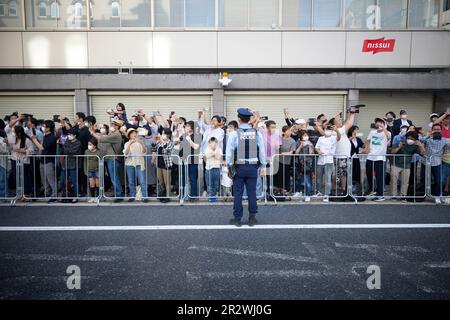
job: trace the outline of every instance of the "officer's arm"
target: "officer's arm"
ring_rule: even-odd
[[[261,163],[261,167],[265,167],[266,165],[266,160],[265,149],[264,140],[261,133],[259,132],[257,132],[257,143],[259,147],[259,158]]]
[[[237,134],[234,132],[232,132],[228,137],[227,141],[226,152],[226,162],[228,166],[232,164],[232,160],[234,152],[236,148],[236,144]]]

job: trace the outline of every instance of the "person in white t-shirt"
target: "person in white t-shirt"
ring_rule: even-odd
[[[324,192],[324,197],[323,201],[328,203],[328,198],[331,192],[332,183],[331,182],[333,172],[334,164],[334,156],[336,152],[337,143],[341,140],[341,135],[339,131],[335,126],[327,125],[323,135],[318,140],[315,147],[316,151],[319,155],[317,163],[317,170],[316,174],[319,193]],[[333,130],[336,133],[333,136]]]
[[[349,129],[353,126],[357,109],[355,107],[351,107],[347,115],[347,119],[345,122],[340,118],[341,113],[337,114],[334,118],[330,119],[328,123],[330,125],[335,125],[340,134],[341,139],[337,141],[336,148],[335,156],[336,176],[337,181],[339,181],[339,185],[335,184],[340,190],[336,194],[345,194],[347,187],[347,173],[348,163],[351,156],[351,143],[347,135]]]
[[[366,172],[369,188],[369,193],[373,193],[376,191],[376,196],[377,196],[373,201],[384,201],[383,192],[384,194],[385,166],[387,148],[391,138],[391,133],[387,130],[386,125],[384,120],[376,117],[375,122],[376,129],[370,132],[365,143],[365,153],[368,153],[366,164]],[[374,175],[375,173],[376,186],[376,190],[374,190]]]

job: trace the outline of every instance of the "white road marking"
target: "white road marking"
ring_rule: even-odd
[[[425,267],[432,268],[450,268],[450,261],[444,261],[440,263],[428,263],[424,264]]]
[[[122,250],[126,248],[125,246],[94,246],[87,249],[86,252],[103,252],[114,251],[118,251]]]
[[[263,252],[246,250],[225,248],[218,248],[202,246],[192,246],[187,249],[190,250],[194,250],[207,252],[222,253],[243,256],[255,257],[260,258],[269,258],[281,260],[289,260],[299,262],[306,262],[317,263],[317,259],[311,257],[297,256],[285,254],[268,252]]]
[[[171,230],[275,230],[298,229],[437,229],[450,228],[450,224],[271,224],[264,225],[263,224],[252,227],[247,226],[237,227],[230,225],[156,225],[126,226],[4,226],[0,227],[0,232],[22,232],[45,231],[148,231]]]
[[[47,254],[18,254],[0,253],[0,260],[20,260],[55,261],[77,261],[100,262],[112,262],[117,260],[117,257],[111,256],[81,255],[69,255]]]
[[[264,278],[273,278],[277,277],[282,278],[309,277],[320,277],[337,276],[338,274],[325,271],[299,270],[264,270],[262,271],[235,271],[213,272],[198,273],[190,272],[186,272],[186,276],[187,280],[192,281],[197,281],[203,278],[213,279],[230,278],[247,278],[251,277]]]

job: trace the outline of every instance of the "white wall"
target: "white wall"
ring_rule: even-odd
[[[233,32],[198,31],[168,32],[95,32],[0,32],[0,43],[4,44],[0,53],[0,68],[117,68],[120,60],[125,67],[132,63],[134,67],[147,68],[331,68],[448,68],[450,64],[450,31],[363,32],[342,31],[330,32],[308,32],[304,31],[266,32],[253,31]],[[362,52],[363,41],[383,38],[396,40],[394,51],[374,54],[370,52]]]

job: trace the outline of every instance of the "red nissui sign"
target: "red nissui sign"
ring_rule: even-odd
[[[395,45],[395,39],[390,39],[386,40],[383,36],[382,38],[371,40],[364,40],[362,52],[373,52],[373,54],[376,54],[380,52],[393,52]]]

